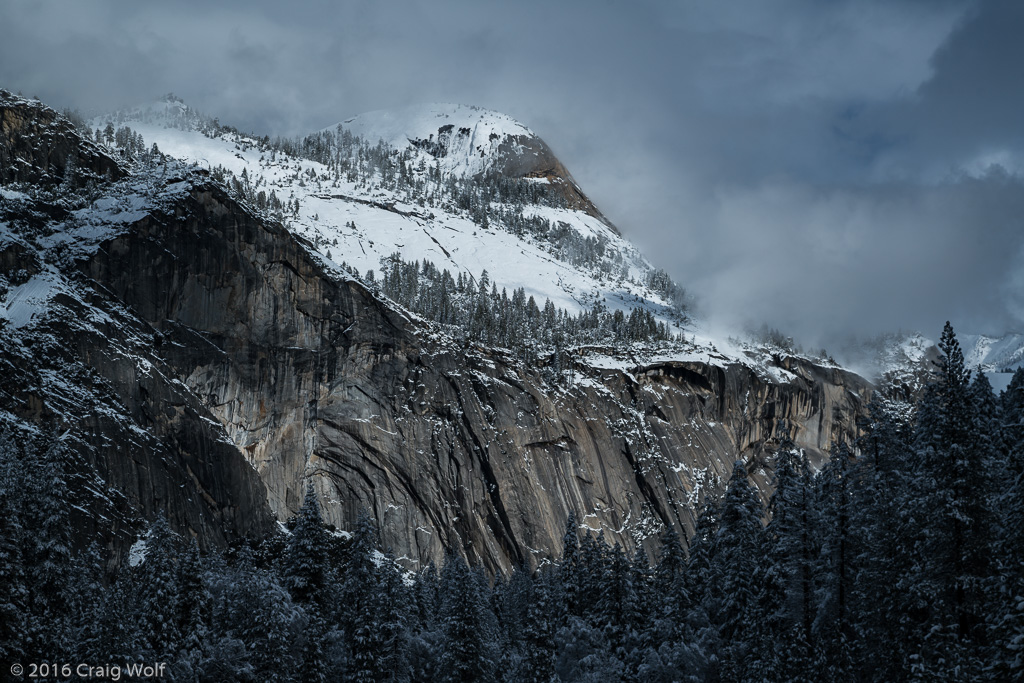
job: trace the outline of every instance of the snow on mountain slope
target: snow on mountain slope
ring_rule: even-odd
[[[429,104],[411,106],[398,109],[369,112],[343,121],[340,126],[372,144],[379,140],[396,149],[411,147],[430,152],[443,172],[460,176],[473,175],[487,171],[501,154],[521,155],[529,152],[524,143],[538,138],[530,129],[506,115],[477,107],[455,104]]]
[[[104,240],[108,240],[161,205],[176,200],[186,191],[188,183],[181,181],[158,186],[145,177],[123,179],[112,186],[112,193],[71,212],[59,230],[38,231],[29,245],[8,223],[0,222],[0,251],[20,243],[27,253],[38,251],[54,258],[81,257],[94,252]],[[0,321],[7,321],[15,330],[31,325],[45,317],[55,296],[62,295],[66,298],[77,299],[79,294],[55,265],[43,262],[23,282],[7,287],[0,297]],[[32,205],[29,196],[2,187],[0,191],[0,201],[5,201],[10,209],[19,210],[23,204],[27,212]]]
[[[1007,387],[1012,377],[1012,371],[1024,365],[1024,334],[1010,333],[999,337],[994,337],[983,335],[961,334],[959,338],[967,366],[985,372],[996,394]]]
[[[477,178],[498,176],[517,179],[527,179],[562,201],[566,206],[600,219],[615,235],[619,233],[581,190],[571,175],[544,141],[525,126],[506,115],[474,106],[451,104],[423,104],[396,109],[371,112],[347,119],[330,131],[346,131],[373,144],[380,142],[404,153],[412,153],[416,160],[444,177]]]
[[[1024,334],[1012,333],[997,337],[983,335],[961,334],[959,339],[968,367],[979,367],[988,372],[996,372],[1004,370],[1012,370],[1024,364]]]
[[[116,126],[127,126],[144,137],[146,147],[156,142],[161,152],[208,169],[224,168],[259,191],[272,192],[291,205],[298,201],[298,211],[286,214],[289,229],[313,243],[316,252],[340,270],[342,262],[362,273],[379,270],[395,252],[404,260],[430,259],[438,268],[479,278],[486,269],[491,281],[510,292],[521,287],[541,305],[546,300],[573,313],[587,310],[601,298],[611,310],[646,306],[666,321],[671,303],[645,283],[654,269],[637,249],[596,216],[572,208],[525,203],[518,207],[500,203],[488,207],[486,224],[440,198],[445,190],[438,181],[433,197],[412,197],[396,190],[383,178],[349,180],[325,164],[299,156],[269,151],[257,138],[229,132],[210,133],[210,126],[179,101],[167,101],[94,119],[92,125],[101,129],[109,120]],[[455,140],[460,140],[459,128],[472,130],[464,146],[452,145],[443,159],[442,174],[471,174],[483,169],[495,157],[467,151],[489,144],[485,151],[496,153],[499,140],[505,145],[502,154],[514,152],[511,140],[536,136],[507,116],[476,108],[457,105],[434,105],[363,115],[341,124],[353,133],[400,146],[414,180],[430,188],[426,160],[435,158],[409,143],[409,139],[430,139],[431,127],[453,125]],[[597,244],[602,256],[590,267],[564,259],[550,241],[518,231],[497,216],[502,211],[519,211],[527,219],[542,219]]]
[[[868,388],[861,379],[836,368],[788,357],[784,348],[705,344],[634,332],[667,307],[672,284],[598,218],[535,190],[539,184],[514,176],[462,179],[421,170],[417,151],[361,146],[333,133],[274,144],[218,127],[172,101],[95,125],[86,143],[64,120],[0,145],[0,159],[24,153],[45,162],[56,136],[69,163],[28,169],[0,190],[0,418],[69,429],[91,477],[79,490],[96,528],[125,530],[122,550],[135,541],[135,522],[167,512],[170,524],[220,548],[248,533],[258,537],[295,512],[307,482],[316,481],[328,522],[349,529],[359,508],[373,510],[388,545],[412,563],[438,560],[453,548],[497,571],[539,560],[558,548],[569,509],[633,554],[665,525],[692,532],[699,505],[722,488],[737,457],[751,463],[751,477],[765,495],[771,485],[767,460],[782,435],[791,435],[820,461],[833,441],[852,439]],[[424,291],[434,273],[387,261],[396,249],[407,259],[433,258],[459,272],[518,282],[585,312],[597,295],[619,308],[638,307],[627,321],[599,310],[571,319],[551,306],[524,305],[522,293],[505,300],[481,280],[434,300],[464,307],[447,319],[407,303],[406,290]],[[352,275],[328,257],[394,267],[378,279]],[[154,152],[154,144],[208,169],[203,171]],[[32,121],[32,103],[16,101],[21,120]]]
[[[668,279],[597,213],[573,205],[561,195],[529,195],[530,187],[572,180],[547,148],[527,127],[502,114],[464,105],[426,105],[358,116],[285,147],[217,125],[174,98],[92,120],[94,127],[127,126],[166,154],[225,176],[251,196],[271,194],[283,203],[285,225],[341,277],[348,277],[354,268],[363,279],[373,270],[378,277],[396,253],[404,261],[430,260],[439,269],[478,278],[485,272],[500,291],[522,289],[542,307],[545,301],[574,314],[591,310],[597,302],[611,311],[649,310],[681,338],[680,343],[650,347],[634,344],[627,361],[633,365],[669,359],[750,366],[765,378],[784,383],[794,379],[780,367],[779,359],[795,352],[729,338],[703,329],[700,323],[690,320],[684,328],[670,293],[656,284]],[[500,194],[485,206],[475,205],[465,191],[487,181],[477,174],[493,171],[512,183],[513,197]],[[596,367],[626,363],[615,351],[587,349],[578,355]],[[382,154],[379,142],[384,142],[383,161],[372,167],[368,159]],[[832,361],[814,356],[810,361],[834,366]]]
[[[124,109],[97,118],[92,121],[94,126],[101,128],[108,122],[117,127],[127,122],[152,124],[165,128],[174,128],[184,130],[207,130],[212,132],[217,128],[214,120],[203,115],[172,94],[141,106]]]

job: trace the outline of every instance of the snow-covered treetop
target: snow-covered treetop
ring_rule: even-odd
[[[170,93],[152,102],[119,110],[113,113],[94,118],[89,122],[91,126],[100,127],[107,122],[117,125],[128,123],[142,123],[169,128],[204,131],[212,130],[214,126],[213,121],[185,103],[181,98]]]

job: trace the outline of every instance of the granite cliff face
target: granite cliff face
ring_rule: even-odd
[[[748,461],[764,486],[766,473],[755,463],[788,429],[798,442],[818,454],[836,440],[850,440],[868,386],[855,375],[789,360],[793,381],[778,384],[741,365],[720,367],[705,363],[666,363],[620,371],[592,369],[582,357],[576,367],[588,380],[568,389],[550,387],[539,373],[494,350],[458,347],[403,318],[354,281],[334,281],[284,229],[256,220],[213,186],[196,186],[176,208],[177,216],[143,222],[108,244],[82,266],[83,272],[160,333],[159,357],[208,409],[265,482],[269,505],[280,520],[297,511],[306,478],[312,477],[320,491],[328,521],[348,529],[362,507],[380,520],[386,544],[410,560],[439,559],[446,548],[462,548],[470,558],[497,570],[541,559],[557,549],[568,511],[631,548],[667,523],[690,529],[703,492],[719,490],[737,456]]]
[[[339,279],[293,233],[243,207],[202,173],[190,172],[150,183],[148,191],[160,196],[81,253],[62,260],[51,259],[42,239],[17,234],[18,219],[8,210],[4,253],[38,254],[37,274],[6,292],[8,325],[1,325],[3,377],[0,410],[28,424],[52,424],[65,432],[79,475],[84,525],[105,531],[120,548],[141,519],[166,511],[174,525],[215,546],[243,535],[265,535],[298,510],[306,480],[312,479],[320,493],[326,519],[341,529],[351,528],[361,507],[378,519],[384,544],[414,567],[453,549],[493,571],[507,571],[520,561],[533,566],[558,552],[568,513],[629,549],[652,551],[664,524],[689,531],[706,496],[721,490],[737,457],[743,459],[763,492],[769,491],[767,454],[787,434],[819,460],[832,442],[852,439],[871,387],[853,373],[780,356],[767,371],[723,356],[603,365],[581,349],[570,360],[573,381],[554,384],[542,367],[525,365],[503,351],[457,344],[429,324],[410,319],[357,280]],[[34,282],[48,277],[55,283],[38,316],[27,321],[13,312]]]
[[[111,549],[122,550],[136,537],[142,521],[164,513],[179,531],[195,536],[204,547],[219,546],[249,534],[267,534],[274,528],[263,485],[202,403],[173,374],[160,355],[151,325],[110,295],[103,284],[88,279],[66,260],[67,271],[59,274],[52,249],[38,257],[28,243],[0,249],[0,253],[31,253],[34,268],[8,280],[5,289],[8,318],[0,320],[0,422],[13,427],[18,438],[28,429],[42,429],[49,438],[61,440],[68,458],[67,467],[83,539],[98,538]]]

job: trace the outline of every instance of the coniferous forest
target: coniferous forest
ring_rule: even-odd
[[[207,554],[156,519],[130,557],[110,558],[72,534],[74,515],[59,435],[6,432],[0,438],[0,656],[3,662],[167,663],[167,678],[178,681],[1010,681],[1024,677],[1024,370],[1018,370],[1006,391],[995,397],[984,375],[969,372],[951,327],[947,324],[935,373],[915,407],[878,398],[858,443],[836,445],[829,462],[816,472],[790,443],[773,455],[774,490],[765,506],[738,462],[722,498],[707,501],[689,542],[668,528],[655,558],[631,556],[569,516],[561,552],[534,571],[522,568],[507,577],[489,577],[454,553],[442,564],[409,571],[378,547],[374,521],[364,514],[352,533],[325,528],[312,485],[288,534]]]

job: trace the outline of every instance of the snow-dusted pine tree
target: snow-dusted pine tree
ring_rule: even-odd
[[[282,580],[296,602],[303,603],[317,600],[327,587],[330,572],[327,563],[327,533],[322,522],[318,496],[312,481],[308,481],[306,488],[304,502],[299,511],[294,529],[289,537],[281,568]]]

